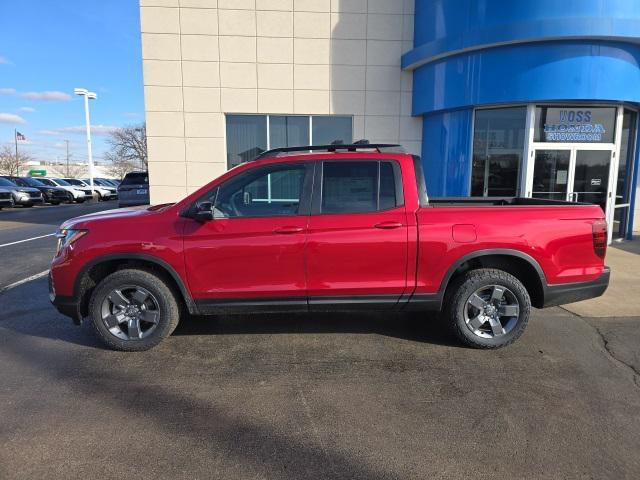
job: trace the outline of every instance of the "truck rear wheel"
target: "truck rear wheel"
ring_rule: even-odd
[[[114,272],[101,281],[93,292],[90,300],[89,309],[92,325],[99,338],[110,348],[123,351],[143,351],[153,348],[172,333],[179,322],[180,310],[174,293],[161,278],[148,271],[136,269],[127,269]]]
[[[482,349],[492,349],[504,347],[512,343],[522,335],[528,322],[531,308],[530,297],[525,287],[516,277],[502,270],[486,268],[469,271],[456,280],[449,290],[446,301],[446,317],[453,332],[460,341],[469,346]]]

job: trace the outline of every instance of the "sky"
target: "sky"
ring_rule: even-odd
[[[15,2],[0,0],[0,145],[13,144],[14,128],[26,136],[27,141],[18,143],[19,150],[29,154],[37,160],[53,161],[66,159],[65,139],[69,141],[71,161],[87,161],[87,153],[83,99],[73,94],[74,87],[81,87],[97,93],[97,99],[90,101],[93,151],[94,160],[99,163],[106,148],[105,139],[110,129],[144,122],[144,108],[138,0],[22,0]]]

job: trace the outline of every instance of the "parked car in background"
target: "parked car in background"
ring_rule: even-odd
[[[63,188],[46,185],[35,178],[31,177],[8,177],[8,179],[19,186],[36,188],[42,193],[44,202],[54,205],[59,205],[60,203],[68,201],[68,192]]]
[[[104,179],[100,178],[93,178],[94,186],[99,196],[99,200],[111,200],[117,198],[117,189],[115,186]],[[81,179],[88,187],[90,184],[90,179]],[[102,191],[107,191],[109,195],[103,195]]]
[[[6,177],[2,176],[0,179],[0,187],[10,190],[13,201],[15,205],[21,205],[25,207],[31,207],[36,204],[43,204],[44,200],[41,192],[36,188],[20,186]]]
[[[11,191],[6,188],[2,187],[0,187],[0,209],[8,207],[13,207],[14,204],[13,199],[11,192]]]
[[[81,179],[69,178],[61,178],[65,181],[77,188],[83,189],[89,196],[93,197],[93,196],[90,184]],[[105,189],[94,183],[93,187],[93,191],[96,195],[99,201],[109,200],[112,196],[111,192]]]
[[[58,178],[53,179],[58,182],[64,182],[74,188],[84,192],[85,196],[85,200],[89,200],[93,198],[93,194],[91,190],[88,186],[83,185],[83,182],[77,182],[71,183],[68,178]]]
[[[50,273],[50,298],[59,311],[79,321],[88,316],[98,336],[111,348],[129,351],[150,349],[173,332],[183,311],[196,315],[262,312],[397,310],[422,312],[425,322],[435,317],[428,311],[443,311],[443,317],[461,342],[472,347],[488,349],[510,345],[524,332],[532,306],[540,308],[597,297],[607,289],[610,272],[604,262],[607,245],[607,225],[599,205],[517,197],[428,199],[421,160],[391,145],[333,145],[275,149],[235,168],[175,204],[86,215],[66,221],[58,232],[58,247]]]
[[[83,190],[73,186],[63,180],[55,178],[46,178],[40,177],[39,181],[46,185],[58,187],[65,189],[69,195],[69,202],[83,203],[87,198],[91,198],[91,194],[88,190],[88,194]]]
[[[121,181],[121,180],[109,178],[110,179],[105,179],[103,178],[102,180],[106,181],[110,184],[117,188],[120,185]]]
[[[126,174],[118,188],[119,207],[125,207],[142,205],[146,205],[150,203],[149,189],[148,172],[131,172]]]

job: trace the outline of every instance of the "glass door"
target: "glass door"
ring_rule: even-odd
[[[573,163],[573,178],[571,192],[569,196],[569,200],[579,202],[598,204],[602,208],[603,212],[607,212],[608,195],[609,187],[609,175],[611,164],[612,152],[609,150],[576,150],[574,155],[575,159]]]
[[[569,191],[568,187],[572,153],[571,149],[555,149],[553,150],[542,149],[535,150],[533,172],[532,197],[556,200],[567,200]]]

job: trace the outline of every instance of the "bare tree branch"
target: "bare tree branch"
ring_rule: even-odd
[[[14,149],[8,145],[4,145],[0,150],[0,173],[4,175],[16,176],[20,176],[26,166],[27,163],[33,159],[28,155],[19,151],[17,157]]]
[[[120,165],[122,168],[128,161],[133,167],[130,171],[134,169],[147,169],[147,163],[148,159],[147,152],[146,123],[136,126],[130,126],[118,129],[112,132],[105,142],[111,147],[106,156],[112,161],[125,162]]]
[[[118,158],[114,156],[109,152],[105,154],[105,160],[110,164],[108,168],[108,173],[111,177],[116,178],[122,180],[126,174],[132,171],[136,170],[136,165],[131,161],[127,159],[122,158]]]

